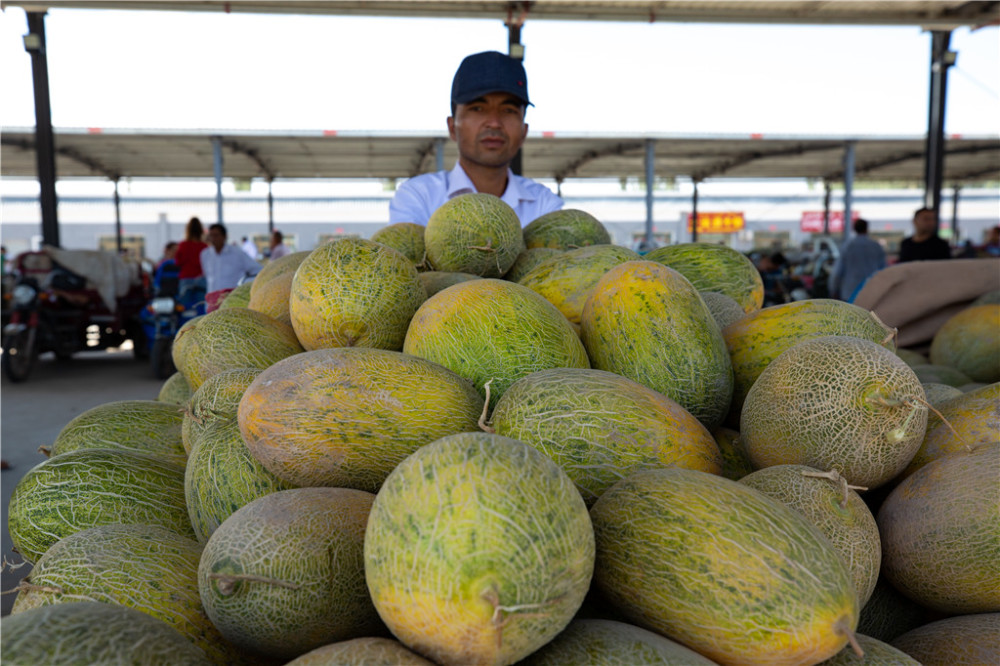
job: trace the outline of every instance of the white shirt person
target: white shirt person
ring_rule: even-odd
[[[261,271],[262,266],[256,261],[250,258],[241,248],[226,243],[227,232],[223,224],[214,224],[209,227],[208,236],[209,246],[203,249],[200,255],[201,267],[207,283],[207,293],[225,289],[235,288],[245,276],[254,276]]]

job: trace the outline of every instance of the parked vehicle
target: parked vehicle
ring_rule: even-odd
[[[40,252],[26,252],[15,258],[14,282],[4,314],[2,367],[5,374],[13,383],[27,380],[39,354],[53,351],[58,359],[69,359],[76,352],[120,347],[127,339],[132,341],[135,355],[141,358],[146,355],[147,345],[139,315],[148,298],[148,275],[137,266],[129,267],[116,255],[94,251],[46,249]],[[72,264],[77,270],[71,270],[66,263]]]
[[[184,324],[197,316],[205,314],[205,290],[200,288],[187,289],[182,293],[179,288],[179,281],[176,276],[160,278],[156,293],[143,312],[142,319],[144,330],[149,346],[149,356],[154,377],[165,380],[176,371],[172,357],[172,344],[177,331]]]

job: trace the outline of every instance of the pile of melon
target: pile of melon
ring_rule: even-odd
[[[495,196],[471,194],[449,200],[426,224],[389,226],[373,240],[343,239],[268,264],[244,297],[183,326],[173,347],[178,374],[165,382],[158,401],[127,400],[100,406],[76,417],[12,492],[8,525],[18,554],[30,564],[2,630],[3,663],[280,664],[985,664],[1000,662],[1000,304],[975,304],[945,324],[925,355],[895,348],[893,332],[872,313],[833,299],[800,301],[761,309],[762,283],[750,260],[732,249],[695,243],[665,248],[645,257],[613,245],[603,224],[584,211],[560,210],[522,227],[515,213]]]

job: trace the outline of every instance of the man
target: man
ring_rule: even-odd
[[[283,235],[281,231],[276,230],[273,231],[270,243],[270,252],[269,257],[271,261],[278,259],[290,253],[289,248],[283,244]]]
[[[227,231],[224,225],[220,223],[210,225],[208,233],[209,246],[202,250],[200,257],[201,266],[207,281],[207,292],[210,293],[218,290],[235,288],[244,276],[253,276],[260,272],[261,266],[238,247],[227,244]]]
[[[255,243],[246,236],[243,236],[241,240],[241,246],[243,251],[252,259],[257,259],[258,251]]]
[[[852,303],[859,289],[871,275],[887,266],[886,254],[881,245],[868,236],[869,223],[860,218],[854,222],[853,227],[856,235],[845,243],[841,250],[840,256],[836,262],[830,280],[830,296]]]
[[[524,226],[543,214],[563,208],[563,201],[546,187],[529,179],[514,175],[509,167],[527,136],[528,126],[524,121],[526,108],[530,104],[525,70],[519,61],[497,51],[472,54],[463,60],[453,79],[451,98],[452,115],[447,118],[448,136],[457,143],[459,158],[453,170],[426,174],[409,179],[400,186],[390,204],[390,223],[411,222],[425,225],[433,212],[446,201],[461,194],[476,192],[496,195],[513,208]]]
[[[937,214],[935,210],[928,208],[922,208],[916,211],[913,218],[914,234],[902,241],[900,248],[899,262],[929,260],[947,259],[951,258],[951,251],[947,242],[939,237],[936,232]]]

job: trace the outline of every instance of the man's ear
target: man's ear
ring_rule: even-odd
[[[449,136],[452,140],[457,140],[456,136],[455,127],[454,117],[450,115],[447,119],[447,124]]]
[[[526,139],[529,127],[527,123],[523,123],[523,127],[522,134],[521,138],[522,142]]]

